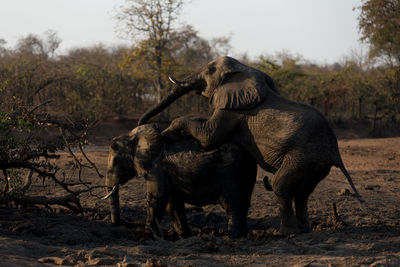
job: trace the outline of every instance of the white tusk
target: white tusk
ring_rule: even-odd
[[[189,83],[185,82],[181,82],[176,80],[176,79],[171,76],[168,76],[169,79],[172,83],[182,87],[186,87],[189,86]]]
[[[102,198],[104,200],[106,200],[107,199],[115,193],[116,190],[117,192],[117,190],[119,186],[120,185],[117,185],[113,186],[112,190],[107,195]]]
[[[177,84],[176,80],[172,77],[170,76],[168,76],[169,80],[174,84]]]

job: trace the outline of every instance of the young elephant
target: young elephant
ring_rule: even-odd
[[[229,232],[231,237],[237,237],[245,235],[247,230],[247,215],[256,178],[257,166],[254,160],[243,150],[233,143],[226,143],[211,151],[205,151],[195,139],[189,136],[181,137],[176,141],[165,141],[156,126],[148,124],[137,127],[127,135],[122,135],[113,139],[109,152],[108,167],[106,184],[111,190],[111,217],[114,224],[120,223],[118,185],[122,185],[132,178],[142,176],[146,179],[147,195],[147,217],[146,226],[159,234],[158,225],[166,208],[173,222],[175,230],[181,238],[192,235],[185,215],[184,208],[185,203],[201,206],[209,204],[221,204],[229,216]]]

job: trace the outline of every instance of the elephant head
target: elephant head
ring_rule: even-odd
[[[118,190],[119,186],[124,184],[129,180],[136,177],[144,176],[148,176],[152,174],[159,160],[163,144],[160,131],[153,124],[147,124],[136,128],[127,135],[122,135],[113,139],[109,149],[108,166],[106,178],[106,186],[110,189],[110,193],[104,199],[111,197],[111,220],[115,225],[120,224],[119,194]]]
[[[156,115],[166,108],[174,101],[181,96],[191,91],[195,91],[210,99],[211,106],[215,109],[223,109],[244,110],[253,108],[260,102],[272,91],[276,92],[274,84],[272,80],[269,76],[262,72],[245,65],[230,57],[225,56],[215,59],[209,63],[198,72],[190,76],[182,82],[178,81],[171,77],[169,78],[175,85],[171,93],[165,97],[162,101],[144,114],[139,121],[139,125],[146,123],[152,117]]]

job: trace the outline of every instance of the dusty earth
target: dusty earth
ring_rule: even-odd
[[[153,240],[144,234],[145,208],[144,180],[132,180],[121,188],[122,216],[133,224],[131,228],[111,226],[108,213],[108,203],[90,195],[83,197],[84,214],[75,215],[61,208],[50,210],[43,207],[28,207],[24,208],[0,206],[0,266],[78,265],[143,266],[400,266],[400,138],[381,139],[359,139],[341,140],[339,143],[344,162],[366,203],[361,206],[351,194],[344,175],[334,167],[329,176],[319,184],[309,201],[309,212],[313,233],[282,237],[277,234],[279,222],[277,205],[273,194],[265,190],[261,179],[267,174],[260,169],[252,200],[252,204],[248,218],[248,237],[237,240],[229,240],[226,233],[226,217],[220,206],[207,206],[201,211],[192,207],[187,207],[188,215],[196,236],[183,240],[177,240],[167,215],[161,225],[165,233],[164,240]],[[107,161],[107,147],[89,147],[88,154],[104,175]],[[37,182],[29,193],[33,195],[45,192],[49,197],[63,193]],[[86,172],[84,177],[96,184],[104,183],[94,173]],[[68,170],[70,156],[66,153],[57,161]],[[332,203],[336,203],[338,218],[334,216]]]

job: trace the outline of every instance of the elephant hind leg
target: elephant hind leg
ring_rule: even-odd
[[[296,211],[296,215],[298,226],[300,232],[305,233],[311,232],[311,228],[309,223],[307,207],[308,198],[314,190],[318,183],[324,179],[328,175],[330,167],[317,172],[314,169],[313,174],[314,178],[308,181],[304,181],[304,183],[301,188],[303,188],[295,194],[294,199]]]
[[[298,193],[294,198],[296,212],[297,224],[298,228],[301,233],[307,233],[311,232],[311,228],[309,222],[308,216],[307,205],[308,198],[310,194],[308,194]]]
[[[280,226],[279,233],[282,235],[287,235],[300,232],[299,231],[296,215],[294,215],[293,208],[293,202],[295,194],[302,180],[304,182],[304,171],[300,163],[299,164],[288,155],[278,170],[274,175],[271,184],[273,190],[276,196],[279,207],[280,215]]]
[[[292,203],[293,198],[289,196],[280,196],[276,195],[280,213],[280,225],[279,234],[284,235],[289,235],[294,233],[298,233],[299,231],[297,227],[297,222],[293,212]]]

